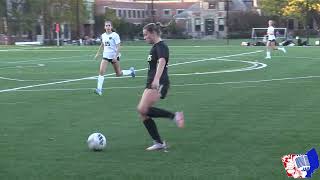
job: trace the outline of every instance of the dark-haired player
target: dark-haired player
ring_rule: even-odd
[[[104,81],[104,75],[106,71],[108,63],[111,63],[115,71],[116,75],[117,76],[128,75],[132,75],[130,76],[135,77],[135,72],[133,67],[130,68],[130,70],[121,70],[120,63],[120,37],[117,33],[112,31],[112,25],[111,21],[105,21],[105,33],[101,35],[102,42],[95,56],[96,59],[100,53],[100,49],[103,48],[103,57],[100,64],[98,80],[97,81],[97,88],[95,89],[95,93],[101,96],[102,94],[102,89]]]

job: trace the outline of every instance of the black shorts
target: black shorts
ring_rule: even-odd
[[[166,83],[162,84],[160,82],[159,92],[161,96],[159,97],[162,99],[164,99],[166,96],[170,87],[170,83]],[[146,89],[152,89],[151,86],[152,82],[147,82],[146,87]]]
[[[271,42],[276,42],[276,40],[274,39],[272,40],[267,40]]]
[[[105,60],[111,63],[114,63],[112,61],[113,59],[104,58],[103,56],[103,60]],[[120,59],[121,58],[117,57],[117,61],[120,61]]]

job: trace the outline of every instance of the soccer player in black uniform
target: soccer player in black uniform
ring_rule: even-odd
[[[142,120],[148,132],[154,141],[154,144],[146,149],[148,151],[164,149],[166,148],[166,144],[161,138],[158,132],[156,124],[152,118],[168,118],[175,122],[179,128],[184,128],[184,116],[183,112],[175,112],[175,113],[158,108],[152,106],[161,99],[165,98],[169,88],[170,84],[168,73],[169,49],[167,45],[162,41],[161,36],[160,26],[153,23],[151,23],[144,26],[143,31],[144,38],[146,42],[153,45],[150,51],[148,58],[149,67],[148,72],[148,76],[146,86],[138,106],[137,109]]]

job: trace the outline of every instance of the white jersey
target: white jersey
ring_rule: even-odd
[[[268,39],[269,40],[275,40],[276,38],[274,34],[274,27],[273,26],[269,26],[267,31]]]
[[[101,35],[102,42],[104,45],[103,58],[111,59],[115,58],[117,50],[117,45],[121,42],[120,40],[120,36],[115,32],[113,32],[109,34],[105,33]]]

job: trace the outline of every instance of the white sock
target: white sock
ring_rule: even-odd
[[[271,57],[271,55],[270,51],[267,51],[267,57]]]
[[[104,81],[104,76],[99,75],[98,77],[97,84],[97,89],[102,90],[102,88]]]
[[[126,76],[131,75],[131,70],[122,70],[123,75]]]
[[[279,49],[285,53],[286,53],[286,51],[284,47],[280,47]]]

